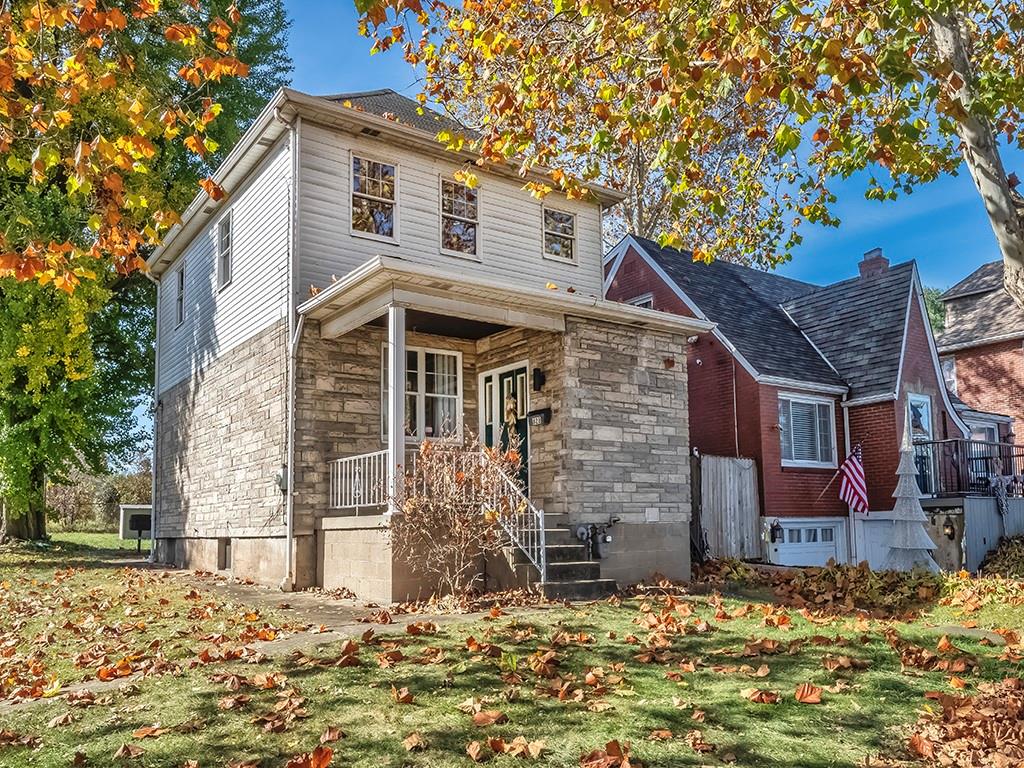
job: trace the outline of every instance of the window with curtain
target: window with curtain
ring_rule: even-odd
[[[462,420],[461,353],[413,347],[407,347],[406,354],[405,399],[406,436],[410,440],[439,439],[462,436]],[[382,351],[381,402],[382,424],[382,435],[388,435],[388,413],[387,404],[388,370],[387,344],[383,344]]]
[[[822,400],[789,396],[779,396],[779,420],[782,460],[784,464],[815,466],[835,466],[835,445],[833,407],[831,402]]]

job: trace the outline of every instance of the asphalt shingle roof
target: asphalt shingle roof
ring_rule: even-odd
[[[854,278],[819,288],[785,302],[782,306],[850,386],[852,399],[895,392],[900,367],[909,296],[914,276],[914,262],[907,262],[893,266],[881,274]]]
[[[1013,300],[1003,287],[1003,261],[996,261],[983,265],[947,291],[941,297],[947,308],[947,326],[937,338],[939,349],[967,346],[993,338],[1013,338],[1024,335],[1024,311]]]
[[[381,89],[369,91],[336,94],[322,97],[330,101],[341,103],[356,109],[395,120],[400,123],[435,135],[443,130],[468,133],[467,129],[454,119],[420,104],[416,101],[389,89]]]
[[[652,241],[636,237],[646,252],[727,338],[761,375],[782,377],[808,383],[849,386],[851,398],[866,397],[894,392],[902,353],[909,297],[914,274],[914,262],[901,263],[876,276],[854,278],[826,286],[818,286],[729,262],[695,263],[690,253],[663,247]]]
[[[660,246],[652,240],[635,238],[650,256],[710,320],[717,323],[721,332],[760,374],[788,378],[811,383],[841,386],[845,383],[813,347],[778,305],[782,299],[813,290],[815,286],[770,273],[722,261],[694,262],[690,253]]]
[[[945,292],[940,297],[943,301],[972,294],[994,290],[1002,287],[1003,277],[1003,262],[1000,260],[984,264]]]

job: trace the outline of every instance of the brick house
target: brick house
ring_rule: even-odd
[[[961,410],[975,440],[990,442],[1014,442],[1015,425],[1024,420],[1024,312],[1003,289],[1003,262],[997,261],[983,265],[948,290],[940,297],[945,307],[945,326],[937,341],[947,385],[963,405]]]
[[[584,201],[553,193],[541,202],[526,192],[515,165],[478,168],[479,185],[470,189],[456,175],[477,158],[444,151],[435,134],[457,126],[390,90],[319,98],[284,88],[274,97],[213,177],[227,193],[219,202],[199,195],[148,263],[158,285],[154,532],[156,558],[186,567],[223,571],[288,590],[315,585],[349,588],[362,597],[386,601],[428,594],[432,587],[392,557],[387,535],[410,452],[427,440],[459,457],[471,432],[490,445],[517,434],[524,443],[521,479],[508,478],[500,521],[508,538],[509,562],[488,567],[491,586],[540,580],[551,595],[595,595],[659,572],[674,578],[688,577],[690,500],[686,346],[690,337],[712,327],[708,321],[604,301],[600,217],[621,196],[596,185]],[[614,541],[598,563],[571,533],[580,525],[606,523],[616,518]]]
[[[641,238],[627,237],[606,256],[605,296],[616,301],[715,322],[716,328],[699,336],[689,348],[687,362],[690,393],[690,443],[702,455],[752,458],[757,466],[760,525],[766,540],[773,522],[782,527],[782,540],[766,544],[763,555],[773,562],[796,565],[867,559],[873,545],[861,531],[862,515],[854,515],[838,497],[837,468],[857,442],[862,446],[872,520],[891,510],[899,447],[909,410],[918,442],[958,438],[968,433],[943,384],[935,343],[928,325],[919,276],[913,261],[891,266],[879,249],[866,254],[857,277],[821,287],[728,262],[694,262],[691,255]],[[927,484],[938,468],[922,464],[922,483]]]

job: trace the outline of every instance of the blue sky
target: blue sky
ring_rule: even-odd
[[[805,243],[794,253],[793,261],[778,268],[781,273],[811,282],[826,283],[856,275],[856,264],[866,250],[881,246],[892,262],[917,259],[925,284],[945,289],[983,263],[1000,257],[978,193],[965,170],[957,177],[947,177],[894,202],[865,201],[863,177],[834,186],[839,200],[836,211],[842,220],[840,228],[804,228]],[[397,52],[370,57],[368,41],[357,35],[355,10],[352,1],[330,2],[323,0],[285,0],[293,24],[289,49],[294,60],[293,87],[310,93],[323,94],[388,87],[412,96],[417,92],[414,73]],[[1014,152],[1004,155],[1008,168],[1024,178],[1024,153]]]

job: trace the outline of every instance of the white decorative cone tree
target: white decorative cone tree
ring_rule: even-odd
[[[938,548],[925,529],[927,517],[920,503],[921,493],[916,479],[918,472],[914,460],[914,453],[908,421],[905,430],[897,471],[898,483],[892,495],[895,500],[893,511],[893,526],[889,553],[883,565],[883,570],[909,571],[916,567],[935,572],[941,570],[930,553]]]

